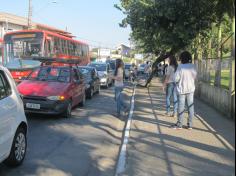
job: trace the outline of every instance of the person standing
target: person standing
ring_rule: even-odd
[[[178,65],[176,58],[174,56],[170,56],[169,59],[169,65],[166,69],[166,76],[163,85],[163,90],[166,91],[166,115],[168,116],[177,117],[178,100],[176,88],[175,79],[175,73],[177,69]],[[172,115],[170,112],[171,100],[172,95],[174,100],[173,105],[174,107]]]
[[[150,75],[150,71],[151,67],[149,63],[149,61],[147,61],[144,68],[145,80],[149,80],[148,79]]]
[[[127,111],[127,106],[125,104],[122,93],[124,88],[124,64],[122,60],[121,59],[117,59],[116,62],[116,67],[114,75],[112,78],[115,80],[115,98],[117,105],[117,117],[120,117],[122,111],[126,113]]]
[[[194,64],[192,64],[192,58],[191,54],[187,51],[185,51],[181,53],[180,58],[181,64],[179,65],[175,74],[175,81],[177,85],[178,99],[178,120],[176,124],[171,127],[174,129],[182,129],[183,125],[183,121],[185,108],[185,103],[187,99],[187,103],[188,113],[189,117],[188,118],[187,129],[191,130],[192,129],[194,113],[194,100],[195,84],[195,80],[197,76],[197,73],[196,68]]]

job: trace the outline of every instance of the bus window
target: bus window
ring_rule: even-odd
[[[78,57],[82,56],[82,54],[81,45],[79,44],[77,44],[77,56],[80,56]]]
[[[4,38],[5,44],[7,49],[7,53],[6,56],[11,58],[7,58],[5,59],[10,60],[14,58],[30,58],[33,56],[42,56],[42,42],[43,37],[42,33],[34,33],[36,34],[26,33],[28,34],[14,35],[6,35]]]
[[[54,39],[54,49],[55,55],[57,55],[61,53],[61,50],[60,41],[56,36]]]
[[[45,55],[46,57],[50,57],[52,51],[51,46],[51,41],[49,40],[45,40],[45,46],[44,44],[45,48],[44,52],[45,50]]]
[[[67,55],[68,54],[68,50],[67,41],[66,40],[62,40],[63,46],[62,44],[63,48],[63,54]]]
[[[74,56],[73,45],[73,43],[69,41],[68,40],[69,51],[69,55]]]
[[[75,43],[71,43],[72,47],[72,56],[76,56],[76,44]]]

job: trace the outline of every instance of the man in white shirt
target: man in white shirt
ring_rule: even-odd
[[[181,64],[179,65],[175,74],[175,78],[174,78],[177,85],[178,99],[178,120],[176,124],[171,127],[174,129],[182,129],[185,107],[185,102],[187,98],[187,103],[189,115],[187,126],[187,129],[191,130],[192,128],[194,113],[194,100],[195,84],[195,80],[197,76],[197,72],[194,64],[192,64],[192,57],[190,53],[186,51],[184,51],[180,56]]]

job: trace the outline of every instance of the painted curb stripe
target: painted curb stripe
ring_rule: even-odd
[[[133,94],[132,96],[131,107],[127,123],[126,124],[124,135],[123,141],[120,152],[115,176],[119,176],[119,174],[123,173],[125,170],[127,151],[127,147],[129,140],[131,125],[133,115],[134,111],[135,96],[135,92],[136,86],[135,84]]]

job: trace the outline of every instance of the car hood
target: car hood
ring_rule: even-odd
[[[34,81],[26,80],[22,82],[17,86],[19,93],[25,96],[43,96],[41,97],[56,96],[63,95],[64,92],[69,88],[69,84],[68,83],[56,82],[37,81]]]

